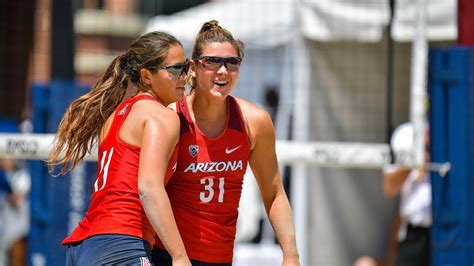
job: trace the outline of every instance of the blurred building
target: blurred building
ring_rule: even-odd
[[[90,0],[82,0],[75,3],[74,27],[76,51],[74,59],[74,68],[76,72],[76,77],[79,82],[91,84],[119,52],[125,50],[131,41],[141,34],[149,16],[166,12],[170,12],[170,10],[179,10],[176,6],[178,2],[191,2],[189,1],[146,1],[134,0],[124,1]],[[171,6],[165,2],[173,2],[172,8]]]
[[[124,1],[102,0],[75,0],[73,5],[74,13],[75,50],[74,63],[74,67],[76,74],[76,79],[79,83],[92,84],[117,54],[125,50],[132,41],[145,31],[144,29],[150,17],[157,15],[169,15],[187,8],[206,2],[205,0],[182,0],[178,1],[170,0],[130,0]]]
[[[35,0],[27,0],[23,1],[0,1],[0,118],[7,118],[16,120],[17,122],[22,118],[22,114],[27,93],[26,89],[30,80],[30,68],[31,54],[34,48],[34,28]]]

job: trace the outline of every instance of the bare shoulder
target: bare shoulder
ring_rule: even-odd
[[[266,110],[259,106],[255,104],[240,98],[235,97],[240,107],[247,132],[250,138],[252,151],[258,143],[270,141],[270,142],[275,139],[274,130],[273,124],[270,116]]]
[[[249,126],[264,125],[270,125],[272,124],[270,116],[267,111],[263,108],[255,104],[243,99],[236,97],[234,97],[239,105],[243,116],[245,120],[249,123]]]
[[[155,123],[163,127],[169,128],[173,127],[175,128],[179,126],[179,120],[178,116],[175,111],[165,106],[158,102],[149,100],[143,100],[137,102],[133,107],[130,115],[133,115],[133,119],[141,120],[141,121],[145,122],[147,121]]]

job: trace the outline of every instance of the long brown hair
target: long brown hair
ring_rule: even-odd
[[[92,148],[104,123],[126,96],[132,96],[141,91],[151,91],[150,87],[141,83],[140,76],[140,69],[147,68],[151,71],[157,71],[152,68],[161,64],[165,59],[171,47],[175,45],[183,46],[175,37],[167,33],[154,31],[141,36],[133,42],[125,52],[117,56],[110,64],[100,79],[95,83],[90,91],[72,102],[66,111],[59,125],[55,138],[53,149],[47,161],[51,173],[57,164],[61,166],[59,174],[64,174],[73,169],[85,156]]]
[[[220,26],[218,21],[214,20],[210,20],[212,21],[205,22],[202,26],[196,37],[193,48],[192,57],[193,58],[201,56],[205,45],[214,42],[220,42],[218,43],[228,42],[234,47],[237,52],[239,57],[243,59],[244,55],[244,50],[245,44],[240,40],[234,38],[231,32],[224,28]],[[188,82],[191,87],[194,87],[194,78],[190,75],[188,77]]]

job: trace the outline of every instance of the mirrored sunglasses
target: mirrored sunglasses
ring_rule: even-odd
[[[173,79],[178,79],[184,74],[186,77],[189,67],[189,61],[187,58],[186,61],[184,63],[180,63],[172,65],[164,66],[151,67],[148,69],[163,69],[167,71]]]
[[[216,70],[220,68],[224,65],[228,71],[236,71],[239,69],[242,59],[239,57],[228,57],[206,56],[198,56],[193,58],[193,60],[199,61],[203,66],[205,68],[209,70]]]

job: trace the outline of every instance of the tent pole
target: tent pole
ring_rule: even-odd
[[[294,86],[293,119],[292,135],[295,141],[309,141],[310,87],[309,79],[310,75],[310,57],[307,45],[303,34],[301,31],[302,28],[298,13],[295,16],[295,25],[296,33],[292,40],[294,56],[293,68]],[[292,169],[291,201],[294,214],[294,218],[297,242],[300,258],[301,265],[309,265],[308,251],[309,243],[309,229],[308,225],[309,219],[308,193],[309,183],[309,173],[307,164],[301,163],[296,163]],[[294,12],[298,12],[298,5],[301,5],[300,1],[295,1],[296,7]]]
[[[394,12],[394,0],[389,1],[390,14],[389,23],[387,29],[387,78],[386,82],[387,82],[386,108],[386,143],[390,144],[390,141],[393,129],[393,118],[392,114],[393,110],[393,39],[391,35],[392,24],[393,20]]]

